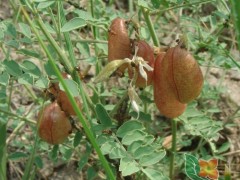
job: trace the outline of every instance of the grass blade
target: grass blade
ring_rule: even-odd
[[[233,16],[235,23],[235,28],[237,36],[238,46],[239,51],[240,49],[240,12],[239,14],[240,10],[240,1],[235,0],[231,0],[231,3]]]

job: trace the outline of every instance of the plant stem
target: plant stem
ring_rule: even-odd
[[[38,31],[30,18],[27,12],[24,8],[25,7],[21,6],[21,10],[27,21],[31,27],[37,38],[40,44],[44,50],[54,71],[55,72],[57,77],[62,85],[65,91],[67,96],[73,107],[74,111],[75,111],[79,121],[80,121],[82,125],[87,137],[93,146],[97,153],[102,164],[105,169],[105,170],[108,175],[109,179],[114,180],[115,178],[111,168],[108,162],[102,153],[100,147],[99,147],[95,138],[92,132],[89,128],[84,117],[77,104],[76,101],[72,95],[65,82],[51,54],[44,43],[40,36]],[[53,40],[55,45],[56,42]],[[42,29],[41,27],[42,31],[44,28]]]
[[[82,98],[84,110],[86,111],[87,119],[89,119],[89,120],[91,127],[91,129],[93,125],[91,120],[90,113],[87,101],[87,96],[82,86],[82,83],[76,70],[74,70],[71,75],[75,81],[76,81],[79,86],[80,94]],[[76,67],[77,64],[73,48],[72,41],[71,41],[69,32],[65,32],[64,35],[65,40],[67,49],[70,57],[70,61],[72,62],[73,67]],[[63,4],[62,2],[58,2],[58,6],[59,18],[61,18],[60,26],[66,23],[66,20],[64,14]],[[94,134],[94,131],[93,132]]]
[[[133,16],[134,11],[133,0],[129,0],[128,3],[130,16]]]
[[[171,120],[172,128],[172,145],[171,150],[170,165],[169,176],[171,180],[174,180],[174,165],[176,150],[176,139],[177,125],[177,121],[174,119]]]
[[[149,10],[148,10],[145,8],[141,7],[141,9],[143,13],[143,15],[144,17],[150,32],[153,42],[155,46],[160,47],[160,44],[158,39],[153,25],[150,17]]]
[[[21,116],[18,115],[9,111],[4,110],[0,108],[0,112],[6,114],[6,115],[11,116],[17,119],[19,119],[25,122],[27,122],[31,124],[36,124],[36,121],[28,119],[28,118]]]
[[[151,12],[150,14],[152,15],[156,15],[162,12],[168,11],[179,8],[184,7],[186,7],[199,4],[208,3],[214,1],[212,0],[203,0],[205,1],[200,1],[196,2],[186,3],[174,6],[164,9],[159,9]]]
[[[7,122],[1,122],[0,120],[0,130],[1,134],[0,141],[0,179],[3,180],[7,180],[7,171],[5,170],[7,170],[6,166],[7,168],[7,147],[6,143],[7,131]]]

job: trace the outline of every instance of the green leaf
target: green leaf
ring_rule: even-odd
[[[145,0],[138,0],[137,4],[139,4],[137,5],[145,8],[150,9],[151,9],[148,4]]]
[[[99,82],[107,80],[112,74],[114,72],[122,65],[126,63],[129,63],[129,60],[125,59],[123,60],[115,60],[108,63],[101,71],[97,76],[94,81],[95,83],[99,83]]]
[[[69,161],[72,155],[73,151],[71,148],[66,148],[63,153],[64,159],[64,160]]]
[[[10,22],[7,26],[7,30],[6,33],[10,35],[14,38],[18,37],[17,36],[17,32],[15,26],[11,23]]]
[[[35,86],[41,88],[45,89],[48,88],[49,84],[49,79],[45,77],[42,77],[35,82]]]
[[[56,33],[55,28],[47,22],[44,23],[48,32],[54,34]]]
[[[95,169],[93,168],[95,167],[89,167],[87,170],[87,178],[88,180],[92,180],[96,178],[95,177],[97,176],[97,173]]]
[[[201,111],[197,110],[198,109],[194,106],[188,106],[186,110],[182,116],[186,117],[190,118],[188,117],[193,117],[202,116],[203,114]]]
[[[225,152],[230,148],[231,144],[230,142],[226,142],[222,144],[220,148],[218,148],[217,154],[219,154]]]
[[[74,147],[77,147],[79,145],[82,138],[82,133],[78,131],[75,133],[73,144]]]
[[[144,156],[146,156],[153,153],[155,150],[155,148],[149,145],[144,145],[144,146],[142,145],[140,146],[139,146],[133,154],[133,155],[135,159],[139,159],[143,157]]]
[[[21,43],[32,44],[32,40],[31,39],[27,37],[22,37],[24,38],[20,38],[19,41]]]
[[[87,152],[82,156],[80,157],[80,161],[78,163],[78,170],[80,170],[80,172],[87,163],[90,155],[91,154]]]
[[[145,155],[140,159],[139,163],[143,166],[149,166],[157,163],[166,155],[166,151],[162,150],[158,151],[156,151],[150,154],[146,155]]]
[[[152,118],[151,120],[151,114],[142,112],[140,111],[138,119],[139,120],[143,121],[148,123],[151,122]],[[137,118],[138,115],[137,112],[132,111],[131,113],[130,111],[130,115],[134,117],[135,118]],[[145,102],[144,100],[143,102]]]
[[[143,142],[141,141],[134,141],[133,143],[129,145],[127,151],[131,153],[132,154],[134,154],[136,150],[137,150],[141,147],[139,146],[142,146]],[[136,154],[138,154],[137,152]]]
[[[111,142],[110,141],[114,142],[114,141],[113,137],[106,134],[102,134],[97,137],[97,141],[100,146],[107,142],[107,141]]]
[[[134,130],[136,131],[132,131],[127,134],[123,137],[122,142],[124,145],[129,145],[131,144],[135,141],[143,140],[146,135],[146,133],[140,130]]]
[[[29,74],[26,73],[22,74],[22,75],[18,77],[18,83],[28,85],[33,85],[34,80],[33,77]]]
[[[185,170],[186,174],[190,179],[197,180],[207,180],[206,178],[202,178],[198,176],[199,172],[200,172],[200,168],[199,163],[197,158],[192,155],[186,154],[184,154],[185,160]]]
[[[116,135],[119,137],[123,138],[125,135],[135,130],[144,130],[144,128],[141,122],[134,120],[129,121],[125,122],[122,126],[121,125],[117,131]]]
[[[127,176],[137,172],[141,169],[139,168],[137,163],[130,158],[125,157],[127,158],[122,158],[120,161],[120,165],[119,170],[122,171],[122,176]]]
[[[85,57],[89,57],[90,55],[90,49],[88,43],[84,43],[80,42],[82,43],[77,43],[76,46],[79,50],[80,54],[81,54]]]
[[[52,149],[52,150],[49,155],[50,155],[51,161],[52,159],[55,163],[58,157],[58,153],[59,147],[58,145],[54,145]]]
[[[38,59],[42,58],[41,57],[40,54],[33,50],[21,49],[16,52],[19,52],[21,54],[23,54],[27,56],[34,57]]]
[[[21,66],[24,72],[29,73],[35,77],[40,77],[42,73],[41,72],[38,66],[33,63],[33,62],[26,60],[21,64]]]
[[[49,77],[54,79],[55,77],[56,79],[56,75],[55,72],[50,63],[50,61],[48,61],[44,64],[44,68],[46,72]]]
[[[26,37],[31,38],[31,30],[29,26],[27,24],[23,23],[19,23],[20,30]]]
[[[94,19],[91,14],[92,13],[82,10],[77,9],[73,11],[75,13],[81,18],[87,21],[89,21],[87,20],[93,21]]]
[[[163,173],[158,170],[153,169],[151,168],[147,168],[142,170],[144,174],[146,174],[147,177],[151,180],[169,180],[169,178],[163,175]]]
[[[105,109],[103,105],[101,104],[97,104],[95,108],[97,115],[97,116],[101,123],[104,127],[105,128],[111,127],[112,125],[112,121],[108,113]]]
[[[19,42],[16,40],[10,40],[4,43],[6,44],[6,45],[17,49],[18,47],[19,49]]]
[[[114,147],[115,149],[116,147],[120,148],[119,144],[118,144],[115,142],[112,141],[104,143],[101,147],[101,152],[102,150],[103,155],[110,154]]]
[[[161,6],[160,5],[162,0],[151,0],[152,4],[156,10],[157,9]]]
[[[10,78],[8,73],[6,71],[1,74],[0,75],[0,85],[7,86],[9,81],[9,77]]]
[[[70,79],[64,79],[65,82],[68,88],[68,89],[72,95],[72,96],[76,97],[79,96],[79,92],[77,83],[74,81]],[[63,91],[65,91],[61,84],[60,85],[60,89]]]
[[[35,163],[38,168],[41,169],[43,168],[43,162],[40,156],[36,156],[34,160]]]
[[[84,58],[84,62],[86,62],[92,65],[95,65],[97,62],[97,58],[95,56],[91,56],[89,57],[85,59]]]
[[[15,153],[11,153],[8,157],[8,159],[13,160],[11,161],[15,161],[23,158],[29,157],[28,156],[26,153],[22,152],[13,152]]]
[[[79,28],[83,27],[87,25],[85,20],[81,18],[80,18],[76,17],[78,18],[74,18],[69,21],[65,24],[63,26],[61,29],[61,32],[66,32]]]
[[[9,61],[6,60],[3,62],[5,66],[5,68],[8,73],[9,74],[13,76],[20,76],[22,73],[22,71],[19,65],[14,61],[13,60]]]
[[[41,10],[46,8],[52,5],[52,3],[53,5],[55,1],[49,1],[45,2],[42,2],[38,4],[37,9]]]
[[[124,150],[120,147],[121,148],[115,147],[111,150],[111,151],[109,155],[110,158],[113,159],[119,159],[127,156],[126,151]]]

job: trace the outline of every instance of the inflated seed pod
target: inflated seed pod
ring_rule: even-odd
[[[110,61],[120,59],[129,58],[131,55],[131,42],[128,33],[126,22],[127,21],[123,19],[118,17],[113,20],[110,26],[108,34],[108,60]],[[128,66],[129,65],[122,65],[118,70],[119,73],[123,73],[124,71]]]
[[[42,139],[50,144],[59,144],[63,142],[68,137],[72,130],[72,126],[69,120],[64,111],[63,112],[57,102],[53,102],[45,107],[42,111],[39,112],[38,117],[39,128],[38,129],[38,133],[41,139]]]
[[[169,82],[169,73],[168,69],[170,68],[171,64],[167,61],[165,59],[165,53],[160,53],[157,57],[155,61],[154,70],[154,101],[161,114],[169,118],[174,118],[179,116],[185,111],[186,105],[178,101],[177,97],[176,99],[175,91]]]
[[[137,56],[142,57],[147,63],[147,64],[153,68],[154,68],[154,52],[151,46],[146,42],[142,40],[139,40],[134,42],[134,47],[138,47]],[[144,69],[147,74],[147,83],[146,81],[141,75],[139,72],[139,70],[137,66],[137,71],[138,75],[135,86],[136,85],[138,87],[145,87],[147,85],[151,85],[153,80],[153,71],[148,71],[145,67]],[[129,68],[129,75],[131,79],[133,76],[133,72],[131,68]]]
[[[49,92],[52,93],[57,102],[63,111],[68,115],[76,115],[76,114],[71,104],[71,103],[68,98],[65,91],[62,91],[59,86],[59,85],[58,81],[57,83],[52,83],[51,87],[49,88]],[[74,97],[79,108],[80,110],[82,107],[82,105],[79,97]],[[62,73],[63,78],[65,79],[69,79],[70,77],[71,76],[66,73]]]
[[[163,60],[163,64],[168,64],[168,66],[166,70],[166,74],[168,75],[168,81],[171,85],[174,90],[176,98],[182,103],[187,103],[198,97],[201,91],[203,84],[203,76],[200,68],[197,62],[194,58],[189,52],[184,49],[181,49],[180,46],[176,46],[176,47],[168,49],[165,56]]]
[[[75,116],[76,114],[70,101],[67,96],[65,91],[60,90],[58,93],[58,95],[56,99],[58,103],[61,108],[67,115],[71,115]],[[82,107],[81,101],[80,101],[79,97],[74,97],[75,100],[77,104],[79,109],[83,108]]]

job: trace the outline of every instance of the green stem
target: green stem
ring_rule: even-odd
[[[172,143],[171,152],[170,161],[170,165],[169,176],[171,180],[174,180],[174,165],[176,150],[176,141],[177,125],[177,121],[174,119],[171,120],[172,126]]]
[[[37,16],[36,20],[40,28],[44,34],[53,46],[55,50],[56,50],[59,55],[61,62],[64,66],[66,68],[67,72],[71,74],[72,73],[74,69],[72,65],[70,64],[69,60],[64,52],[58,45],[54,39],[51,35],[47,30],[44,24],[39,15],[35,13],[36,17]]]
[[[175,9],[177,9],[183,7],[188,7],[194,5],[206,3],[212,2],[214,0],[205,0],[201,1],[189,3],[185,3],[180,5],[178,5],[164,9],[161,9],[153,11],[149,14],[153,15],[156,15],[162,12],[169,11]]]
[[[71,41],[76,42],[89,43],[95,43],[104,44],[108,44],[108,41],[103,40],[99,40],[87,39],[81,39],[77,40],[73,40]]]
[[[57,20],[56,20],[51,8],[49,6],[48,10],[51,17],[51,19],[56,30],[57,37],[59,44],[60,42],[60,47],[64,48],[62,47],[64,47],[63,44],[61,36],[61,26],[59,16],[59,10],[58,13]]]
[[[67,96],[73,107],[74,111],[75,111],[78,118],[82,125],[87,137],[90,141],[97,153],[102,163],[105,170],[109,177],[109,179],[115,179],[114,175],[106,159],[103,155],[99,146],[98,145],[96,140],[91,130],[89,129],[85,119],[77,104],[75,100],[67,86],[56,64],[55,63],[53,58],[40,36],[38,31],[35,27],[28,14],[24,8],[22,6],[21,8],[22,12],[32,29],[36,36],[40,44],[46,53],[50,63],[65,91]]]
[[[9,111],[8,111],[1,109],[0,108],[0,112],[5,114],[9,116],[15,117],[16,119],[20,119],[21,120],[32,124],[36,124],[36,121],[28,119],[28,118],[21,116],[20,116]]]
[[[149,10],[148,10],[145,8],[141,7],[141,9],[143,13],[143,15],[147,24],[149,30],[154,44],[155,46],[160,47],[160,44],[158,39],[153,25],[150,17]]]
[[[80,91],[80,94],[82,98],[84,110],[86,111],[87,119],[91,120],[89,121],[92,129],[93,126],[90,115],[89,107],[87,101],[87,96],[84,90],[83,91],[82,83],[76,70],[74,70],[71,75],[72,75],[73,79],[78,83]],[[77,64],[73,48],[72,42],[70,38],[70,36],[68,32],[65,32],[64,35],[65,40],[67,49],[69,53],[70,58],[70,62],[71,60],[73,66],[76,67],[76,63]],[[66,19],[65,19],[63,6],[62,2],[58,2],[59,19],[61,17],[61,23],[62,25],[66,23]],[[93,108],[92,110],[94,110]],[[94,131],[93,132],[94,134]]]
[[[96,44],[94,44],[95,54],[97,59],[96,68],[96,75],[100,72],[101,68],[100,67],[100,62],[98,60],[98,46],[97,48]],[[94,7],[94,0],[90,0],[91,12],[92,17],[95,18]],[[92,26],[92,29],[95,40],[96,39],[98,38],[98,32],[96,27],[94,26]]]
[[[132,16],[134,12],[133,0],[129,0],[128,3],[130,16]]]

